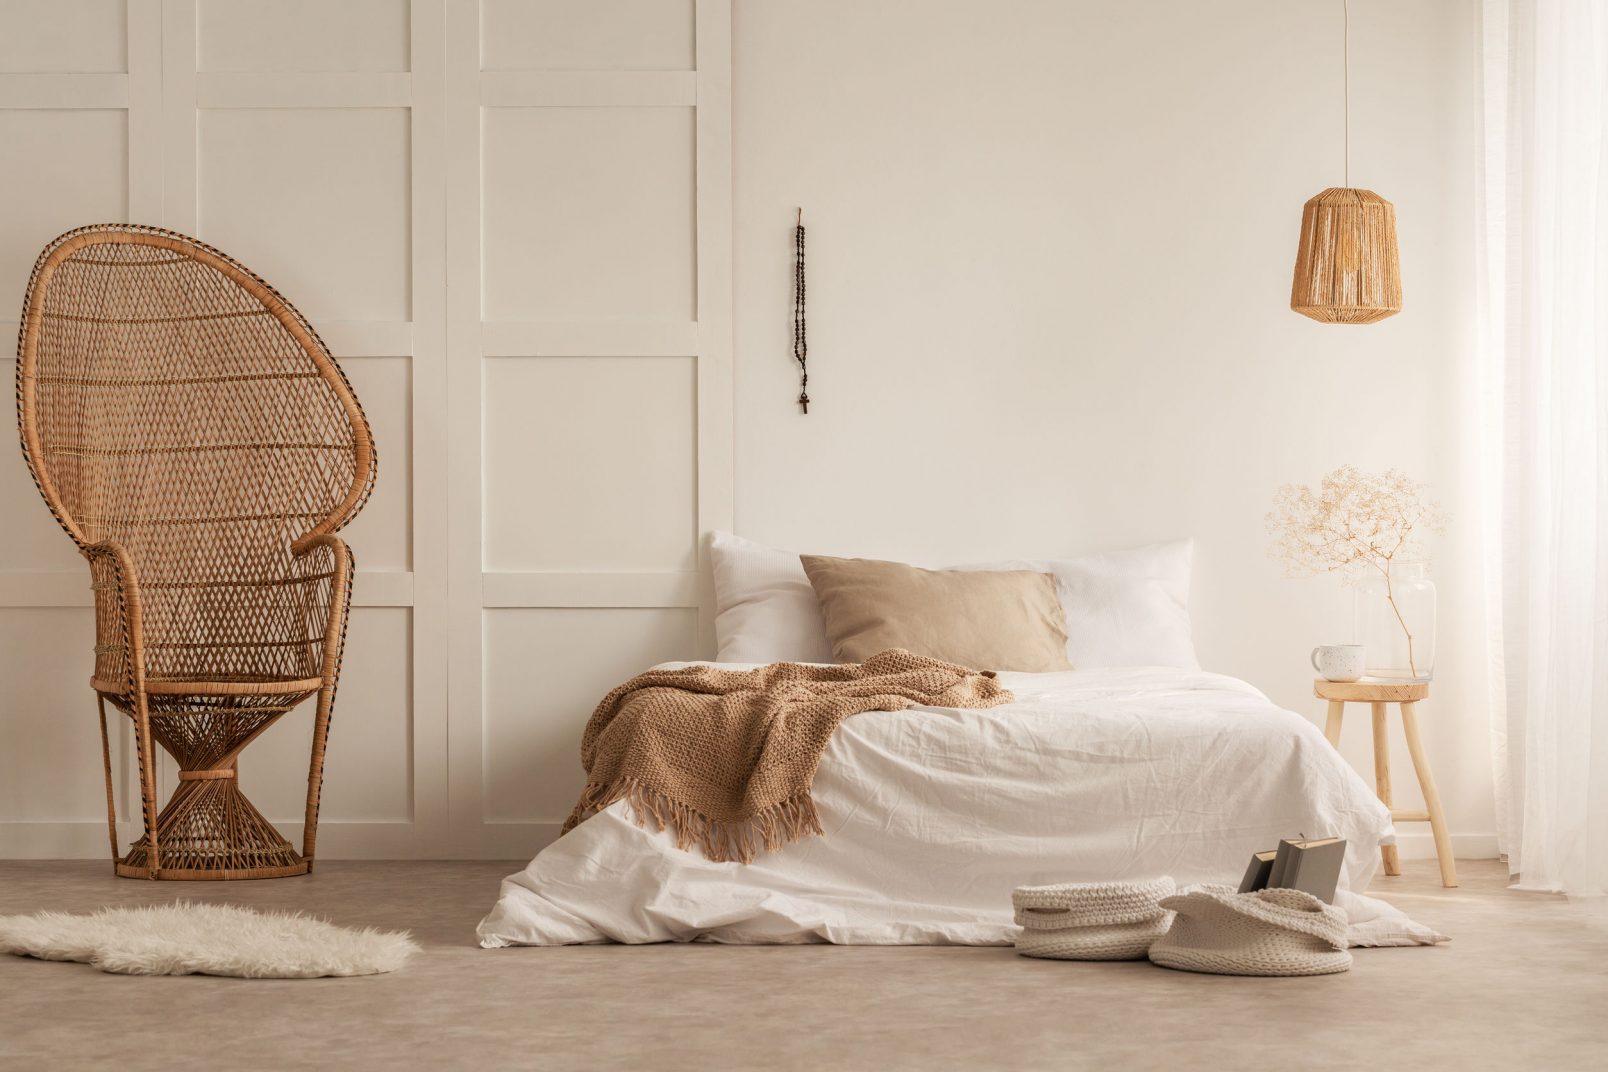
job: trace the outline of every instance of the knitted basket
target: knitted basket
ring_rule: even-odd
[[[1344,972],[1353,965],[1347,946],[1347,918],[1344,911],[1302,891],[1276,888],[1241,894],[1228,886],[1199,886],[1160,901],[1177,914],[1170,931],[1149,947],[1151,962],[1174,969],[1219,974],[1267,976],[1298,976]]]
[[[1079,883],[1021,887],[1012,892],[1016,923],[1023,928],[1016,940],[1017,951],[1022,955],[1055,959],[1098,960],[1142,959],[1154,941],[1168,930],[1173,915],[1158,903],[1176,890],[1173,880],[1165,877],[1143,882],[1119,883]]]

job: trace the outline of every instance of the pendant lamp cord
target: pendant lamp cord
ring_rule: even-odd
[[[1349,15],[1349,0],[1342,0],[1343,6],[1343,101],[1344,123],[1344,165],[1345,187],[1350,188],[1349,173]]]

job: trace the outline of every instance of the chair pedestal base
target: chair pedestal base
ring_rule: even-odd
[[[281,867],[242,869],[183,869],[164,866],[153,876],[145,865],[132,865],[122,861],[115,862],[115,872],[119,877],[139,879],[174,880],[245,880],[290,877],[308,874],[311,867],[310,861],[301,860],[294,864]]]
[[[149,736],[178,762],[178,785],[154,819],[154,762],[143,759],[142,793],[146,793],[147,831],[119,857],[113,828],[113,862],[117,876],[164,880],[220,880],[277,878],[308,874],[314,866],[248,801],[238,784],[238,758],[241,751],[312,692],[300,691],[285,693],[155,696],[149,719]],[[114,704],[140,725],[135,706],[122,696],[106,696]],[[109,744],[103,732],[106,751],[109,809],[112,790]],[[152,861],[153,830],[156,852]]]
[[[123,858],[114,862],[117,875],[124,877],[169,880],[221,880],[287,877],[309,873],[311,866],[240,791],[234,767],[180,771],[178,787],[157,818],[158,867],[152,873],[147,837],[136,841]]]

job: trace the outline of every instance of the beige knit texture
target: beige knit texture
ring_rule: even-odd
[[[984,708],[1010,702],[1014,697],[988,674],[891,648],[857,664],[824,666],[778,663],[750,671],[727,671],[703,665],[643,673],[611,691],[596,708],[583,734],[581,755],[588,782],[564,827],[564,832],[616,801],[628,800],[638,823],[672,831],[681,850],[698,846],[709,860],[750,862],[755,855],[822,832],[810,790],[821,757],[838,723],[852,715],[870,710],[895,711],[918,705],[954,708]]]
[[[1313,975],[1347,971],[1353,960],[1347,948],[1347,917],[1344,911],[1300,890],[1276,888],[1241,894],[1232,887],[1211,885],[1192,888],[1160,902],[1177,913],[1172,928],[1152,945],[1148,954],[1153,963],[1170,968],[1206,973],[1265,976]]]
[[[1153,943],[1168,931],[1173,915],[1159,903],[1176,889],[1173,878],[1165,877],[1135,882],[1079,883],[1017,887],[1012,896],[1016,923],[1023,928],[1014,943],[1020,955],[1056,959],[1091,960],[1143,959]]]
[[[1072,925],[1085,926],[1108,925],[1151,921],[1168,913],[1159,904],[1160,899],[1172,895],[1177,889],[1172,877],[1163,876],[1155,879],[1130,882],[1074,883],[1018,887],[1012,893],[1017,925],[1042,929],[1054,929]]]
[[[1155,941],[1167,932],[1172,922],[1171,913],[1164,913],[1147,922],[1110,925],[1077,926],[1053,930],[1022,930],[1015,942],[1016,951],[1021,955],[1039,958],[1073,960],[1121,960],[1144,959]]]

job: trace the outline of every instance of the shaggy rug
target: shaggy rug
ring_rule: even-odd
[[[47,911],[27,916],[0,916],[0,952],[43,959],[83,962],[109,973],[152,975],[202,974],[246,978],[307,978],[377,974],[399,969],[419,947],[406,933],[344,928],[296,913],[260,913],[236,906],[181,902],[146,908],[106,908],[85,916]]]

